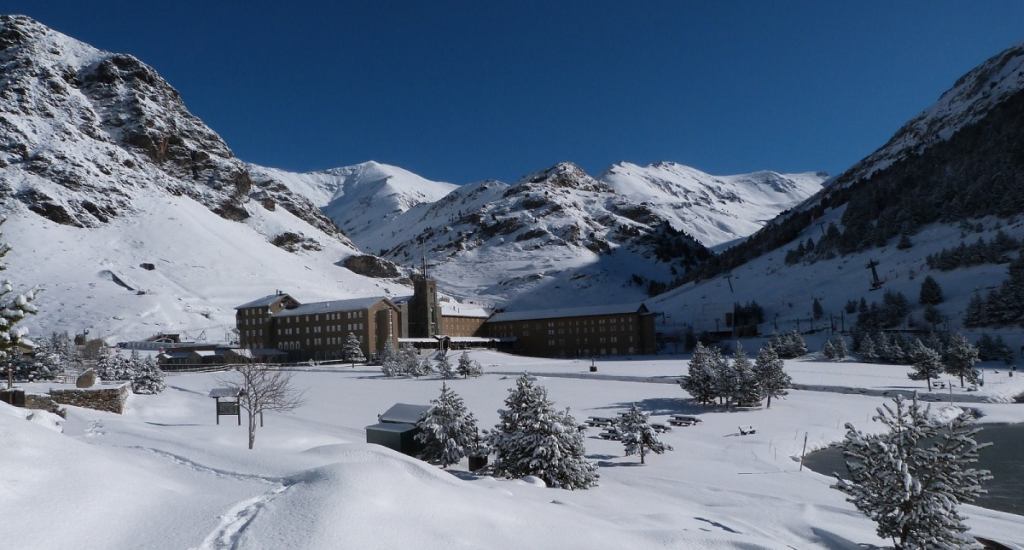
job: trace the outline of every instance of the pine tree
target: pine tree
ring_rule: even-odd
[[[37,291],[33,289],[21,294],[15,293],[11,281],[3,280],[0,284],[0,362],[10,362],[20,353],[19,349],[21,346],[32,347],[34,343],[26,337],[24,332],[15,326],[27,316],[37,313],[37,309],[33,303],[36,299]],[[2,260],[12,248],[5,242],[0,241],[0,271],[6,270],[6,265]],[[6,221],[5,217],[0,219],[0,226]]]
[[[846,358],[849,354],[848,348],[845,339],[842,335],[837,333],[832,338],[834,352],[836,360],[841,361]]]
[[[817,298],[814,298],[812,304],[812,310],[813,318],[817,320],[817,319],[821,319],[824,313],[823,308],[820,302]]]
[[[534,383],[529,375],[524,374],[517,379],[515,387],[510,389],[505,401],[505,408],[498,411],[500,420],[488,437],[496,456],[494,467],[495,474],[512,478],[518,478],[531,475],[541,478],[548,486],[569,489],[585,489],[596,485],[598,477],[595,465],[586,460],[583,436],[577,428],[577,423],[568,410],[557,411],[549,399],[545,388]]]
[[[719,398],[720,403],[730,405],[735,390],[739,383],[737,374],[732,365],[723,355],[721,351],[718,347],[710,348],[711,361],[711,365],[713,376],[713,384],[715,396]]]
[[[132,380],[132,391],[137,394],[157,394],[162,392],[166,386],[164,374],[155,360],[151,356],[145,360],[141,361]]]
[[[712,355],[708,348],[698,341],[694,349],[688,368],[688,376],[684,377],[681,383],[682,388],[688,392],[699,403],[711,403],[716,396],[715,383],[715,378]]]
[[[437,360],[436,365],[436,371],[438,372],[442,379],[450,379],[455,378],[456,374],[449,360],[447,353],[443,353]]]
[[[349,332],[343,344],[342,353],[343,360],[350,362],[354,368],[356,363],[361,363],[366,361],[366,357],[363,353],[360,340],[353,332]]]
[[[416,436],[416,440],[423,444],[424,448],[420,455],[421,459],[440,464],[443,467],[456,464],[471,451],[475,448],[479,436],[475,416],[468,411],[462,398],[443,383],[439,397],[431,401],[431,406],[418,425],[421,431]]]
[[[395,377],[407,374],[403,367],[400,356],[395,351],[389,339],[385,344],[379,358],[383,374],[388,377]]]
[[[847,495],[847,500],[876,523],[878,536],[892,539],[898,549],[957,548],[971,547],[976,543],[965,534],[968,529],[958,509],[961,503],[974,501],[984,491],[980,483],[992,478],[989,472],[972,468],[982,447],[974,438],[978,431],[969,413],[960,414],[949,426],[941,426],[930,418],[930,407],[922,408],[915,396],[909,406],[901,396],[896,396],[893,407],[885,403],[873,419],[887,426],[888,431],[880,434],[866,434],[847,424],[847,435],[842,445],[848,471],[848,480],[838,478],[834,487]]]
[[[784,397],[789,392],[785,391],[791,386],[791,379],[784,369],[784,361],[779,356],[771,344],[764,346],[760,349],[754,365],[754,372],[763,396],[767,398],[767,408],[770,408],[772,397]]]
[[[920,339],[915,339],[911,349],[912,364],[914,371],[908,374],[908,377],[913,380],[927,380],[928,391],[931,392],[932,388],[931,380],[939,378],[943,370],[942,359],[941,355],[936,351],[925,346]]]
[[[926,276],[921,285],[919,296],[919,303],[923,305],[937,305],[943,302],[944,299],[942,289],[934,278],[930,276]]]
[[[465,378],[481,376],[482,374],[482,368],[478,362],[470,358],[468,352],[464,351],[460,356],[457,368],[457,373]]]
[[[947,374],[960,377],[960,384],[963,388],[965,379],[972,384],[978,384],[980,380],[980,372],[973,367],[979,362],[978,350],[966,338],[959,334],[955,334],[951,338],[945,352],[944,360]]]
[[[914,245],[908,235],[904,233],[901,236],[897,244],[897,248],[901,250],[905,250],[910,248]]]
[[[759,404],[762,398],[762,391],[758,378],[753,369],[752,363],[746,354],[741,344],[737,342],[731,369],[735,377],[735,384],[732,389],[731,400],[740,406],[751,406]]]
[[[415,363],[412,372],[413,376],[426,376],[436,372],[433,363],[428,356],[424,356],[422,359]]]
[[[869,333],[862,336],[858,350],[862,360],[868,362],[873,362],[877,360],[877,353],[875,343],[870,334]]]
[[[825,343],[822,349],[822,355],[826,358],[830,360],[834,360],[836,356],[836,352],[832,344],[831,339],[825,341]]]
[[[661,441],[654,429],[648,422],[649,415],[643,412],[634,404],[631,408],[618,422],[618,426],[626,456],[639,455],[641,464],[645,464],[645,456],[649,451],[659,455],[672,450],[671,446]]]
[[[969,327],[977,327],[989,324],[986,302],[976,293],[972,295],[964,315],[964,326]]]
[[[772,343],[780,357],[787,359],[797,358],[807,353],[807,345],[801,334],[798,331],[794,330],[785,333],[776,340],[774,338]]]

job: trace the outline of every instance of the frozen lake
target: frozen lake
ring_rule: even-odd
[[[1024,424],[1017,424],[982,424],[983,429],[978,435],[979,442],[992,442],[992,446],[981,450],[977,467],[990,470],[994,478],[984,486],[989,492],[980,497],[975,505],[1015,514],[1024,515]],[[846,474],[846,467],[840,450],[836,445],[807,454],[804,464],[813,471],[828,475],[835,473]]]

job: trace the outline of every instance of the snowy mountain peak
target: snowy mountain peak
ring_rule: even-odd
[[[854,167],[850,178],[868,176],[911,154],[915,154],[938,142],[947,140],[961,129],[982,119],[995,107],[1011,96],[1024,89],[1024,42],[1011,47],[985,61],[959,78],[952,87],[941,95],[938,101],[902,126],[884,146],[864,159]]]

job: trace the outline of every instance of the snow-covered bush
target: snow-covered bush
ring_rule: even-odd
[[[568,410],[558,411],[549,399],[545,388],[535,384],[530,376],[524,374],[517,379],[515,387],[510,389],[505,401],[505,408],[498,411],[500,420],[488,437],[496,456],[494,474],[511,478],[520,478],[533,475],[543,479],[549,487],[572,489],[586,489],[597,484],[598,476],[595,465],[586,460],[583,436],[577,428],[577,423]]]
[[[639,455],[641,464],[645,464],[645,455],[649,452],[660,454],[673,450],[671,446],[661,441],[657,433],[648,421],[649,415],[641,410],[634,404],[631,408],[619,421],[617,425],[625,451],[625,456]]]
[[[468,411],[462,398],[446,385],[443,385],[439,397],[431,401],[431,407],[418,424],[421,430],[416,436],[416,440],[425,445],[419,458],[445,466],[457,463],[477,448],[479,437],[475,416]]]
[[[975,438],[978,431],[969,413],[960,414],[947,427],[930,419],[930,407],[921,407],[916,397],[908,404],[901,396],[897,396],[892,405],[885,403],[873,419],[887,426],[888,431],[880,434],[866,434],[847,424],[847,433],[842,445],[849,476],[848,480],[839,478],[833,487],[845,493],[849,501],[876,523],[878,537],[894,540],[898,548],[967,548],[976,544],[966,533],[968,528],[959,512],[959,504],[972,501],[984,492],[980,484],[991,477],[987,471],[974,469],[980,447]]]

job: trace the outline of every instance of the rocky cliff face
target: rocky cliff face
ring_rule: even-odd
[[[324,232],[344,238],[309,200],[269,177],[254,181],[245,164],[237,159],[219,135],[188,111],[179,93],[150,67],[131,55],[104,52],[75,40],[24,16],[0,16],[0,193],[25,205],[28,209],[55,222],[76,227],[95,227],[132,210],[133,193],[143,189],[156,189],[197,200],[222,217],[236,221],[248,218],[252,198],[279,205]]]

